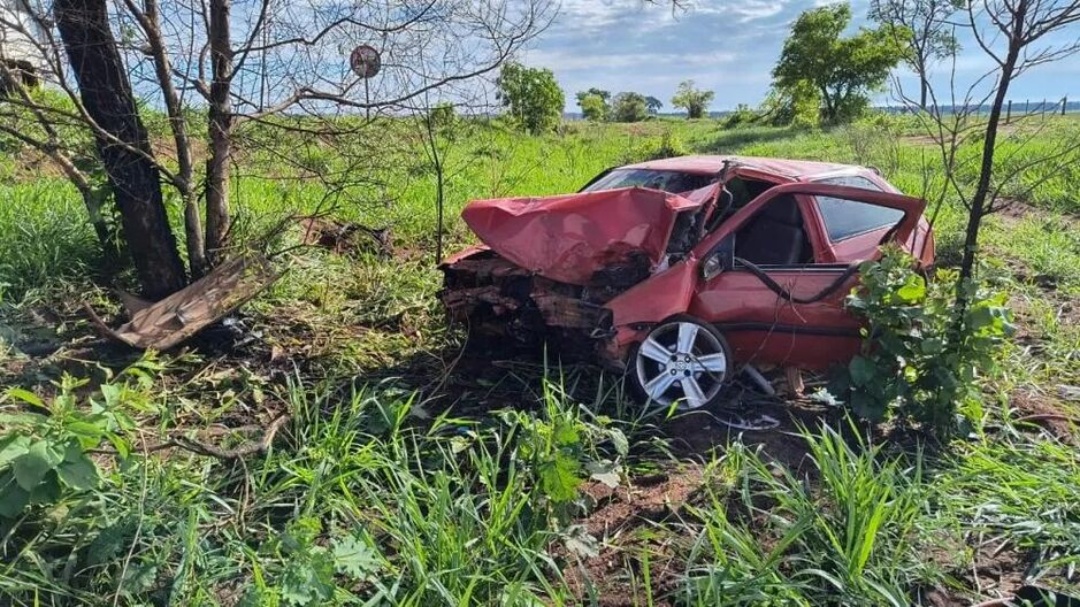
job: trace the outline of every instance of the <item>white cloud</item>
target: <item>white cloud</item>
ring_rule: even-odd
[[[667,66],[679,68],[698,67],[708,67],[732,63],[736,60],[737,54],[729,51],[716,51],[705,53],[631,53],[596,55],[563,50],[536,50],[528,53],[525,59],[526,64],[551,68],[558,72],[627,69],[655,69]]]

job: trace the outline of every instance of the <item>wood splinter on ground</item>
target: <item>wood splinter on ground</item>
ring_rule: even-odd
[[[120,297],[130,320],[116,329],[109,328],[87,303],[83,305],[92,323],[102,335],[140,349],[168,350],[191,338],[200,331],[220,320],[253,298],[283,275],[275,271],[269,261],[260,254],[248,253],[220,265],[200,280],[156,303],[146,302],[126,293],[121,293]]]

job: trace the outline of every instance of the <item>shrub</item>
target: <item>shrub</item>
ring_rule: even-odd
[[[643,95],[635,92],[622,92],[615,96],[611,105],[611,119],[616,122],[639,122],[648,118],[648,107],[646,99]]]
[[[601,96],[593,94],[589,94],[579,100],[579,105],[581,108],[583,116],[586,120],[593,121],[602,121],[606,119],[608,108],[607,103]]]
[[[65,375],[56,385],[58,394],[49,402],[26,390],[13,387],[0,397],[0,423],[5,428],[0,440],[0,519],[14,519],[35,506],[48,507],[75,493],[95,489],[101,480],[98,467],[87,453],[107,441],[120,455],[127,455],[129,448],[121,433],[132,428],[135,422],[123,411],[133,399],[142,399],[148,383],[132,386],[125,382],[102,384],[99,396],[91,397],[88,404],[79,402],[78,393],[90,382]],[[155,368],[151,361],[143,361],[124,374],[134,374],[140,380],[150,381],[143,368]]]
[[[451,127],[455,125],[458,117],[454,104],[449,102],[440,102],[430,109],[430,118],[433,125],[437,128]]]
[[[915,260],[896,248],[888,248],[880,261],[868,262],[861,267],[862,284],[848,296],[847,307],[866,320],[862,352],[851,361],[837,386],[848,398],[855,414],[877,422],[893,415],[901,421],[914,420],[943,439],[953,435],[963,417],[975,422],[981,415],[980,380],[994,371],[1004,339],[1011,331],[1010,316],[1005,304],[1005,294],[992,291],[984,284],[965,284],[970,300],[960,332],[955,331],[954,312],[956,269],[939,269],[929,281],[913,270]]]
[[[723,123],[724,128],[734,128],[745,125],[753,124],[759,120],[758,114],[746,104],[739,104],[736,110],[727,116]]]

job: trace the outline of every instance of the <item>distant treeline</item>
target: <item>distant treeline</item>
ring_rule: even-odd
[[[1059,98],[1040,100],[1020,100],[1011,102],[1011,112],[1016,115],[1022,115],[1032,113],[1061,113],[1063,101],[1065,101],[1065,113],[1080,112],[1080,101],[1069,101]],[[990,106],[986,104],[978,106],[946,105],[941,107],[945,114],[957,113],[962,110],[977,114],[989,114]],[[872,107],[876,110],[891,114],[903,114],[912,112],[912,107],[886,105]],[[708,118],[725,118],[736,110],[707,111]],[[685,118],[685,113],[679,113],[661,112],[653,115],[664,118]],[[583,120],[581,112],[567,112],[562,115],[567,120]]]

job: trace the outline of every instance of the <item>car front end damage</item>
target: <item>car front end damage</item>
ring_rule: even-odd
[[[701,235],[705,218],[715,202],[719,187],[714,185],[682,196],[640,187],[537,199],[509,199],[472,203],[462,216],[486,246],[473,247],[447,260],[440,267],[444,274],[444,287],[438,296],[454,321],[467,325],[471,335],[508,340],[523,346],[555,341],[562,353],[600,362],[607,367],[621,370],[636,327],[632,311],[650,307],[646,299],[628,307],[626,294],[643,287],[664,288],[665,282],[661,277],[686,264],[684,258]],[[668,306],[677,298],[652,298]]]

